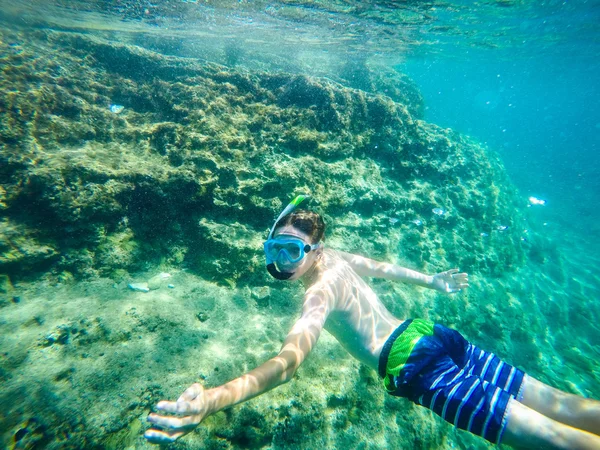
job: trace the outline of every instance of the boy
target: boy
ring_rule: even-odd
[[[399,320],[389,312],[361,277],[377,277],[406,282],[448,293],[456,292],[469,286],[467,275],[454,269],[431,276],[390,264],[377,262],[363,257],[323,248],[324,222],[318,214],[296,209],[306,197],[299,196],[279,215],[264,245],[268,273],[280,280],[301,280],[306,288],[301,315],[288,334],[278,355],[248,373],[221,386],[206,390],[197,382],[188,388],[176,402],[160,401],[156,408],[161,414],[150,414],[148,420],[155,425],[144,434],[153,443],[170,443],[191,431],[206,417],[227,407],[246,401],[290,380],[316,343],[324,327],[356,358],[378,372],[388,393],[406,398],[433,411],[449,422],[497,444],[501,442],[519,448],[600,449],[600,402],[565,393],[544,384],[466,341],[458,332],[422,319]]]

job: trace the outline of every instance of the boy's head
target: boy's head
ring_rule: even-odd
[[[297,206],[307,197],[299,196],[284,210],[275,223],[264,246],[267,263],[267,270],[275,278],[281,280],[292,280],[300,278],[312,267],[316,259],[317,251],[321,246],[320,242],[324,235],[325,225],[321,215],[305,210],[296,210]]]
[[[309,244],[315,244],[323,239],[325,228],[325,224],[321,216],[314,212],[306,210],[298,210],[289,214],[278,220],[273,229],[273,235],[277,234],[279,229],[283,227],[290,226],[308,236],[310,240]]]

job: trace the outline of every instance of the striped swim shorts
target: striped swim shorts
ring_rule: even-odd
[[[520,370],[505,363],[492,353],[486,352],[471,344],[458,332],[426,320],[411,319],[404,322],[391,334],[383,348],[379,361],[379,373],[388,392],[393,395],[407,398],[415,403],[426,407],[457,427],[474,433],[495,444],[500,443],[506,424],[506,411],[510,397],[521,400],[521,389],[524,373]]]

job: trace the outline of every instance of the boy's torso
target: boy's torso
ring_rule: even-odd
[[[379,358],[383,346],[390,335],[402,322],[391,314],[380,301],[373,290],[335,250],[327,249],[323,252],[321,264],[323,269],[321,275],[309,289],[317,289],[326,283],[335,296],[333,306],[324,327],[331,333],[350,354],[363,363],[377,371]]]

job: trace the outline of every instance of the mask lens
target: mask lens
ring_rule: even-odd
[[[299,261],[303,256],[303,249],[304,245],[301,241],[293,240],[269,240],[265,246],[265,251],[270,260],[274,261],[279,260],[293,263]]]
[[[285,248],[288,254],[290,259],[294,262],[300,259],[302,255],[301,251],[302,247],[302,245],[298,243],[289,243]]]
[[[273,241],[268,241],[265,246],[265,251],[270,260],[274,260],[273,261],[277,259],[282,247],[281,245]]]

